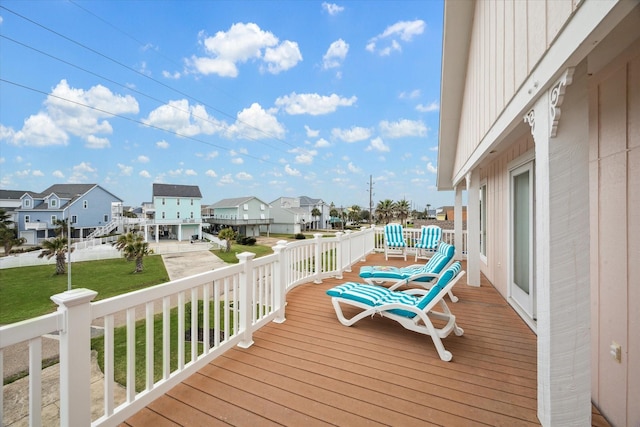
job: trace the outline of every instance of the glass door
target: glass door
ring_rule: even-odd
[[[511,297],[524,311],[530,318],[535,319],[535,304],[534,261],[534,197],[533,162],[529,162],[512,170],[510,174],[510,246],[509,293]]]

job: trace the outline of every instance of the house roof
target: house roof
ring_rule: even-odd
[[[237,207],[251,200],[256,199],[261,203],[268,204],[254,196],[244,196],[246,197],[231,198],[223,199],[209,206],[211,208],[222,208]]]
[[[438,159],[437,187],[440,191],[453,189],[453,176],[462,103],[465,86],[465,82],[475,7],[475,2],[469,1],[446,1],[444,7],[444,14],[440,111]]]
[[[302,206],[318,205],[319,204],[324,203],[322,199],[317,199],[311,198],[307,196],[299,196],[300,204]]]
[[[19,200],[24,194],[28,192],[29,191],[17,190],[0,190],[0,199],[5,200]]]
[[[89,191],[93,188],[97,186],[97,184],[54,184],[35,196],[44,198],[52,194],[55,194],[60,197],[72,200],[77,198],[81,196]]]
[[[183,185],[167,184],[153,183],[153,197],[179,197],[198,198],[202,198],[202,195],[198,186],[190,185]]]

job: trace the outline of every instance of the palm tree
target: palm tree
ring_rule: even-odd
[[[313,208],[311,212],[311,216],[314,218],[314,222],[316,221],[315,218],[319,217],[322,215],[320,210],[317,208]],[[316,222],[315,229],[320,228],[318,224]]]
[[[136,265],[134,273],[138,273],[143,271],[143,257],[152,253],[149,249],[149,244],[144,239],[142,235],[129,232],[129,233],[119,236],[118,240],[113,244],[117,249],[123,252],[124,257],[129,261],[135,260]]]
[[[357,223],[360,221],[361,217],[361,210],[360,206],[356,205],[352,205],[350,209],[349,210],[349,217],[350,221]]]
[[[69,230],[68,225],[69,220],[70,219],[67,218],[63,219],[57,219],[52,222],[52,224],[55,228],[54,229],[56,236],[64,236],[65,234],[73,234],[73,227]],[[68,231],[70,232],[68,233],[66,232]]]
[[[15,223],[11,220],[11,214],[9,214],[6,210],[2,209],[0,209],[0,227],[4,227],[9,228]]]
[[[47,257],[48,260],[54,256],[56,257],[56,275],[65,274],[66,270],[65,268],[66,256],[68,249],[68,242],[67,238],[61,237],[57,237],[53,239],[44,240],[42,243],[43,250],[38,257],[40,258]]]
[[[220,231],[218,235],[219,238],[225,240],[226,242],[226,247],[225,251],[230,253],[231,249],[231,241],[235,239],[236,235],[235,231],[231,228],[225,228]]]
[[[17,230],[13,228],[9,228],[2,225],[0,228],[0,243],[4,249],[5,255],[9,255],[13,247],[19,246],[26,243],[26,239],[21,237],[19,238],[17,235]]]
[[[408,216],[409,216],[410,206],[409,202],[405,199],[395,202],[393,210],[395,214],[399,219],[402,225],[405,225],[405,221]]]
[[[393,210],[394,202],[390,199],[386,199],[383,201],[379,201],[376,207],[376,212],[378,216],[378,220],[387,224],[389,223],[393,215]]]

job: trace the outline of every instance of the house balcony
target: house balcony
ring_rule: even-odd
[[[39,222],[27,222],[24,224],[25,230],[46,230],[50,227],[49,226],[48,222],[41,222],[37,221]]]
[[[445,337],[443,344],[453,355],[453,361],[442,362],[430,338],[403,328],[397,323],[378,316],[367,317],[350,328],[339,324],[326,289],[348,281],[360,281],[358,273],[361,266],[383,264],[401,266],[408,263],[397,259],[385,261],[383,254],[374,251],[375,229],[365,229],[327,239],[318,234],[312,239],[277,245],[273,254],[256,259],[249,253],[239,254],[240,263],[102,301],[88,302],[96,293],[80,289],[52,297],[61,306],[57,312],[16,324],[0,327],[0,371],[2,367],[2,350],[15,343],[29,341],[29,364],[36,373],[29,381],[30,424],[40,425],[40,406],[44,401],[40,384],[40,336],[55,330],[60,332],[60,415],[63,425],[220,425],[304,425],[538,425],[537,406],[536,336],[483,276],[480,288],[468,286],[463,278],[453,290],[459,300],[456,304],[445,299],[465,335]],[[88,323],[104,326],[104,385],[89,389],[89,351],[77,351],[89,343]],[[185,329],[203,326],[196,311],[186,310],[190,301],[212,301],[203,305],[203,317],[215,319],[214,325],[225,325],[221,334],[203,334],[201,344],[185,341]],[[126,325],[126,346],[132,346],[138,341],[146,342],[146,350],[128,351],[124,369],[114,362],[114,340],[119,325]],[[169,353],[175,350],[168,337],[177,329],[177,361],[169,363]],[[114,384],[114,371],[126,369],[124,388]],[[592,425],[605,427],[608,423],[594,408]],[[177,326],[170,322],[171,310],[178,310]],[[154,356],[154,346],[161,347],[161,357]],[[143,360],[141,372],[135,368],[137,359]],[[162,366],[161,372],[153,373],[153,365]],[[155,344],[154,329],[161,339]],[[98,406],[98,411],[91,414],[89,408]]]
[[[274,220],[271,218],[262,219],[252,218],[245,219],[237,218],[227,218],[211,217],[207,217],[202,219],[207,223],[228,226],[236,226],[259,225],[268,225],[273,224]]]

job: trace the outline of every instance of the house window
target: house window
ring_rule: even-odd
[[[487,236],[487,184],[483,183],[480,188],[479,200],[480,206],[479,205],[480,219],[480,252],[482,256],[486,258]]]
[[[180,212],[178,211],[176,215],[176,216],[179,220],[180,216]]]
[[[86,209],[88,208],[88,202],[89,201],[85,200],[83,202],[83,208]]]
[[[71,223],[74,224],[78,222],[77,220],[77,216],[76,215],[72,215],[71,218]]]
[[[165,212],[162,212],[162,216],[161,214],[162,219],[165,219]]]
[[[244,209],[245,211],[249,210],[249,206],[248,204],[244,204],[243,210]]]
[[[165,205],[165,198],[162,198],[162,205]]]
[[[51,222],[52,226],[57,220],[57,216],[56,215],[52,215],[51,218]]]
[[[193,199],[191,199],[190,202],[191,206],[193,206]]]
[[[25,199],[24,202],[24,206],[26,207],[30,207],[31,205],[31,200],[29,199]]]
[[[30,221],[30,216],[28,215],[26,215],[24,219],[25,219],[25,223],[29,223]]]
[[[109,222],[109,215],[107,214],[105,214],[103,218],[103,220],[105,223]]]
[[[51,199],[50,202],[50,206],[53,207],[57,207],[57,200],[55,199]]]
[[[263,204],[260,205],[260,210],[264,211],[265,209],[265,205]]]
[[[192,218],[193,220],[194,216],[193,210],[190,214],[190,218]]]
[[[177,204],[179,207],[180,203],[180,199],[177,199]]]

